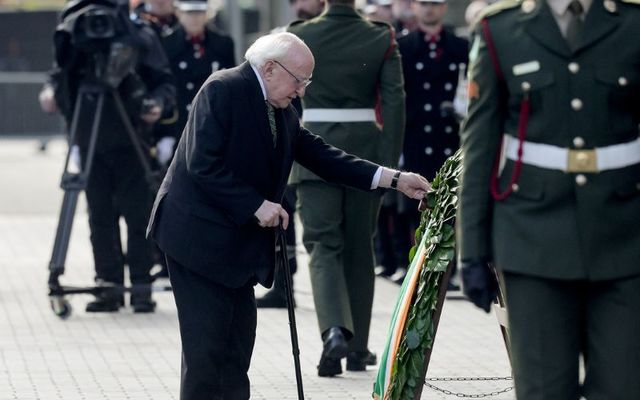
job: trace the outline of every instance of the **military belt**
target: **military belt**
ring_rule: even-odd
[[[303,110],[303,122],[376,122],[376,117],[375,110],[366,108],[349,109],[309,108]]]
[[[622,168],[640,163],[640,138],[630,142],[589,149],[571,149],[547,144],[524,141],[523,146],[522,163],[542,168],[558,170],[569,173],[595,173]],[[503,138],[503,146],[506,158],[514,161],[518,159],[518,140],[506,133]]]

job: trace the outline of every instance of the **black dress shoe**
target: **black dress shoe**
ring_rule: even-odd
[[[395,268],[391,269],[393,268],[382,266],[378,266],[375,268],[375,272],[376,276],[387,278],[391,277],[395,272],[396,270]]]
[[[131,305],[133,309],[134,313],[151,313],[155,311],[156,306],[156,302],[152,300],[151,295],[131,295]]]
[[[286,295],[274,289],[272,289],[263,296],[263,297],[256,299],[256,304],[257,308],[287,308],[287,302]],[[295,299],[293,304],[295,308]]]
[[[347,341],[340,327],[331,327],[322,334],[323,342],[323,352],[318,367],[318,375],[322,377],[328,377],[337,375],[342,373],[341,359],[347,355],[348,351],[348,346]]]
[[[323,377],[332,377],[336,375],[342,374],[341,358],[330,358],[322,356],[319,365],[317,366],[318,372],[318,376]]]
[[[370,365],[373,366],[377,364],[377,358],[376,354],[371,352],[367,350],[368,351],[349,352],[347,356],[347,370],[352,371],[366,371],[366,366]]]
[[[323,339],[323,351],[322,355],[329,358],[338,358],[338,359],[346,357],[348,350],[348,346],[347,341],[340,327],[331,327],[323,333],[322,337]]]
[[[88,303],[86,307],[86,312],[117,312],[124,304],[124,297],[121,295],[116,295],[109,293],[104,293],[97,295],[95,300]]]

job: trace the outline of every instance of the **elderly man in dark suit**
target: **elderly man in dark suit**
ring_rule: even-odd
[[[174,158],[157,196],[148,231],[166,254],[179,317],[183,356],[181,399],[249,399],[248,371],[255,338],[256,320],[254,284],[271,285],[275,262],[275,228],[281,223],[286,228],[290,218],[280,204],[294,159],[329,182],[337,182],[365,190],[393,187],[414,198],[421,198],[429,188],[428,182],[419,175],[391,170],[348,154],[327,144],[320,138],[300,126],[298,115],[290,104],[293,98],[304,95],[314,67],[314,58],[307,46],[291,33],[280,33],[259,38],[244,55],[248,61],[238,67],[214,73],[205,83],[197,95]]]

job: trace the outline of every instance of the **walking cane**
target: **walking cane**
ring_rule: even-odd
[[[298,400],[304,400],[303,386],[300,363],[297,329],[296,325],[292,284],[292,278],[287,251],[287,245],[283,226],[280,223],[278,230],[278,240],[280,244],[281,273],[284,273],[285,279],[285,285],[291,341],[294,361],[298,394]]]

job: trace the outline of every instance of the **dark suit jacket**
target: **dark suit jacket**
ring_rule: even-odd
[[[265,199],[275,202],[281,202],[293,161],[297,161],[328,181],[341,183],[368,191],[377,165],[347,154],[327,144],[320,138],[300,126],[298,116],[293,107],[276,111],[279,143],[275,150],[268,121],[265,101],[256,75],[247,62],[238,67],[217,72],[207,80],[197,95],[173,160],[156,198],[147,233],[155,239],[164,252],[189,269],[228,287],[239,287],[254,279],[267,287],[271,285],[275,260],[275,229],[259,228],[253,215]]]

